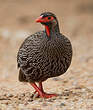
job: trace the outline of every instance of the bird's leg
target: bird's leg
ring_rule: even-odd
[[[42,82],[39,82],[39,89],[43,92],[44,92],[42,84]],[[38,94],[37,94],[36,98],[37,96],[37,98],[41,96]],[[37,91],[34,92],[34,93],[35,94]]]
[[[42,82],[39,82],[39,87],[42,92],[44,92]]]
[[[39,87],[43,94],[43,97],[46,98],[50,98],[58,95],[54,94],[49,94],[44,92],[42,82],[39,82]]]
[[[34,83],[30,83],[34,88],[36,91],[35,90],[34,95],[37,91],[38,93],[38,95],[37,97],[41,96],[39,97],[43,97],[42,92],[38,86]]]
[[[42,82],[39,82],[39,89],[43,92],[44,92],[42,84]],[[37,94],[36,98],[37,96],[37,98],[41,96],[38,94]],[[34,93],[35,95],[37,91],[35,91]]]
[[[48,94],[43,91],[43,89],[42,82],[39,82],[39,87],[36,87],[38,86],[34,83],[31,83],[31,84],[35,89],[38,93],[38,97],[39,96],[43,98],[50,98],[58,95],[54,94]]]
[[[39,82],[39,88],[43,93],[44,90],[43,89],[42,82]],[[38,98],[40,95],[38,93],[36,97]],[[37,91],[34,92],[34,93],[35,94]]]

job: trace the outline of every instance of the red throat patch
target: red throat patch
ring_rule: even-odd
[[[50,35],[50,31],[48,26],[45,26],[46,31],[48,38]]]

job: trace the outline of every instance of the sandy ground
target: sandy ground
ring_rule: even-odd
[[[68,1],[64,0],[41,0],[37,1],[33,0],[0,0],[0,110],[93,110],[93,22],[92,24],[93,18],[93,1],[91,0],[83,0],[85,1],[77,0],[79,1],[71,0]],[[18,52],[19,47],[24,39],[29,35],[39,30],[43,29],[43,27],[39,24],[35,24],[35,19],[39,16],[41,12],[45,12],[43,11],[51,11],[55,13],[59,19],[60,27],[61,32],[67,36],[71,40],[73,47],[73,58],[72,63],[68,71],[63,75],[59,77],[49,79],[43,83],[45,91],[46,91],[50,93],[56,93],[60,96],[49,99],[45,99],[32,97],[34,90],[29,84],[22,83],[18,81],[18,72],[16,60],[17,50]]]

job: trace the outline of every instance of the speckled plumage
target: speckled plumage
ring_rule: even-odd
[[[60,33],[58,23],[53,27],[54,28],[50,27],[51,32],[50,33],[50,37],[47,36],[46,31],[41,31],[34,34],[25,39],[25,40],[22,44],[18,52],[17,59],[18,67],[20,68],[19,75],[19,80],[25,82],[37,82],[44,81],[49,78],[54,77],[61,75],[65,73],[69,67],[71,63],[72,57],[72,47],[70,42],[69,39]]]

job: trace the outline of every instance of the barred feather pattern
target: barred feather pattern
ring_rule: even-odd
[[[49,78],[54,77],[61,75],[65,73],[69,67],[71,63],[72,57],[72,47],[70,42],[69,39],[60,33],[57,33],[48,38],[45,31],[41,31],[32,35],[25,39],[25,40],[21,46],[18,52],[17,57],[17,61],[19,69],[20,67],[19,75],[20,73],[22,74],[18,76],[23,76],[18,80],[25,82],[23,81],[30,82],[35,82],[44,81]]]

